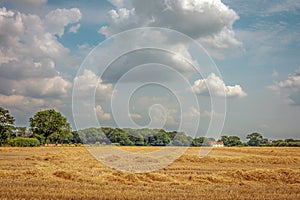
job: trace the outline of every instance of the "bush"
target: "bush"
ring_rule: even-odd
[[[41,145],[45,143],[45,137],[41,135],[37,134],[33,134],[33,138],[34,138],[38,139]]]
[[[95,142],[95,146],[100,146],[100,142],[96,141],[98,142]]]
[[[16,138],[9,140],[9,145],[13,146],[24,147],[29,147],[40,146],[40,141],[38,139],[34,138],[30,138],[16,137]]]

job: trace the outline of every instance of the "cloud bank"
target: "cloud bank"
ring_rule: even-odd
[[[58,41],[57,37],[63,37],[65,27],[71,24],[80,22],[81,14],[80,10],[76,8],[66,9],[57,9],[49,12],[44,18],[33,14],[25,14],[18,11],[9,10],[4,7],[0,9],[0,90],[1,106],[9,107],[13,107],[12,113],[21,110],[28,110],[33,111],[44,108],[53,107],[61,107],[63,99],[68,98],[72,84],[68,79],[66,74],[62,74],[57,68],[61,66],[73,67],[77,62],[75,58],[70,54],[70,50]],[[46,2],[44,1],[38,1],[36,7]],[[14,102],[15,107],[10,104]],[[28,102],[33,102],[29,106]]]
[[[241,47],[241,43],[235,38],[235,34],[232,27],[235,21],[239,19],[239,17],[235,11],[229,8],[219,0],[212,1],[210,0],[172,0],[174,1],[167,0],[163,1],[159,0],[154,0],[150,1],[144,0],[120,1],[112,0],[110,1],[116,8],[111,10],[107,13],[108,25],[100,27],[99,32],[107,37],[122,31],[138,27],[164,27],[179,31],[197,40],[216,57],[222,58],[224,53],[221,53],[224,49],[231,50]]]

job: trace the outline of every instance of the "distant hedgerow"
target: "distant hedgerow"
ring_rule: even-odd
[[[27,138],[21,137],[17,137],[9,140],[9,144],[10,146],[19,147],[29,147],[40,146],[40,141],[36,138]]]

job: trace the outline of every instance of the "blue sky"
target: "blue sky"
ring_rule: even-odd
[[[0,0],[0,106],[8,108],[16,119],[16,125],[28,126],[28,118],[43,109],[54,108],[62,112],[68,119],[75,130],[73,115],[77,118],[82,113],[79,119],[81,127],[97,125],[92,123],[94,116],[104,126],[131,126],[132,120],[136,127],[163,127],[170,130],[177,130],[181,122],[185,124],[183,130],[189,133],[195,131],[187,124],[200,124],[196,131],[197,135],[206,133],[212,116],[220,126],[224,124],[222,131],[212,129],[215,133],[207,133],[216,137],[220,135],[239,135],[243,140],[246,134],[256,131],[261,132],[266,138],[300,138],[300,59],[299,55],[300,43],[300,2],[296,0],[257,0],[249,1],[227,0],[142,1],[133,0],[88,1],[12,0]],[[202,45],[209,55],[196,59],[195,55],[205,53],[197,51],[184,39],[178,39],[176,35],[160,32],[136,32],[125,40],[114,35],[136,28],[159,27],[178,31]],[[164,48],[175,50],[173,54],[169,52],[147,49],[131,52],[118,58],[107,69],[103,76],[99,75],[100,68],[91,67],[87,61],[101,63],[111,55],[115,55],[122,49],[131,49],[140,44],[148,46],[161,44]],[[217,68],[200,75],[182,56],[204,68],[215,63]],[[72,111],[72,101],[74,88],[78,93],[77,99],[80,104]],[[108,48],[98,47],[94,53],[89,54],[98,44],[107,41]],[[226,107],[212,106],[211,97],[221,105],[226,99]],[[146,80],[161,84],[143,86]],[[128,97],[126,91],[132,91],[132,87],[140,87]],[[197,104],[192,99],[192,94],[196,96]],[[183,76],[191,86],[185,85]],[[91,110],[84,106],[92,106]],[[226,109],[226,117],[222,112]],[[121,121],[116,120],[122,116]]]

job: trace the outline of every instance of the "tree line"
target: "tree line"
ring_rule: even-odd
[[[88,128],[77,131],[72,131],[70,125],[65,117],[61,113],[51,109],[37,112],[34,116],[29,119],[30,125],[28,130],[26,127],[16,127],[14,124],[14,118],[7,109],[0,107],[0,146],[6,145],[15,146],[38,146],[46,144],[81,144],[104,145],[137,146],[165,146],[169,145],[180,146],[211,146],[211,141],[216,141],[214,138],[200,137],[193,138],[182,132],[172,131],[168,131],[161,129],[150,129],[146,128],[140,129],[103,127],[99,128]],[[259,133],[252,133],[247,135],[247,142],[242,142],[238,136],[221,136],[217,141],[223,142],[224,146],[300,146],[300,140],[289,139],[281,140],[275,140],[271,141],[264,137]]]

